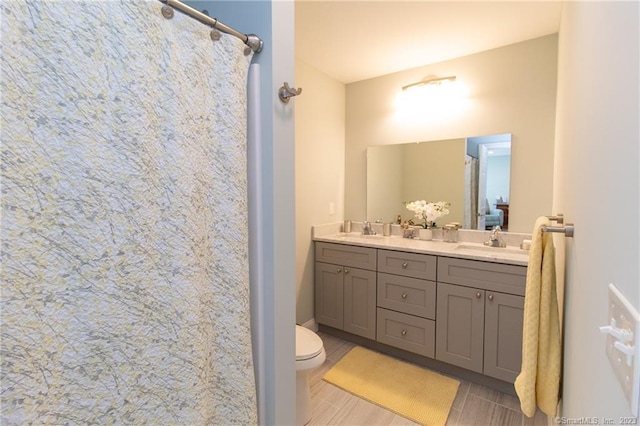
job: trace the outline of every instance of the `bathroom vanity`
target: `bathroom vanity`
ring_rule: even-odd
[[[524,299],[528,252],[513,246],[505,248],[490,248],[476,242],[451,243],[408,239],[398,236],[363,236],[356,232],[348,233],[314,233],[315,249],[315,318],[321,330],[369,347],[505,391],[511,391],[511,385],[520,372]]]

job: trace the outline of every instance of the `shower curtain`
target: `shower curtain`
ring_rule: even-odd
[[[465,198],[464,213],[463,228],[468,229],[477,229],[478,225],[478,159],[468,155],[465,155]]]
[[[251,55],[237,38],[225,36],[213,42],[208,27],[176,11],[172,20],[162,17],[158,1],[10,1],[0,3],[2,17],[1,70],[2,181],[1,424],[257,424],[256,401],[250,338],[246,180],[246,81]]]

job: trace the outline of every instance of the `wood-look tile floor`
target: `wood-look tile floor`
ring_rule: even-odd
[[[323,365],[310,374],[310,384],[312,403],[312,417],[309,425],[416,425],[416,423],[385,409],[357,397],[337,387],[322,380],[323,375],[352,348],[355,344],[324,333],[318,332],[324,343],[327,358]],[[446,424],[452,426],[465,425],[482,426],[486,425],[507,426],[547,426],[547,417],[539,410],[533,418],[525,417],[520,410],[518,398],[460,379],[461,383]]]

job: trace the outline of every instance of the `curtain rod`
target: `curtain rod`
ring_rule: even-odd
[[[211,17],[185,4],[178,0],[158,0],[169,6],[173,7],[207,25],[227,34],[233,35],[241,40],[256,53],[260,52],[263,47],[263,41],[256,34],[243,34]]]

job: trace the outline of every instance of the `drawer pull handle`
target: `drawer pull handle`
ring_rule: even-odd
[[[405,336],[407,334],[407,330],[405,329],[404,328],[401,332],[401,335]]]
[[[488,297],[489,301],[493,301],[494,297],[493,294],[490,294]]]
[[[349,270],[345,268],[344,273],[347,274],[350,272]]]
[[[402,265],[402,268],[406,268],[408,266],[408,262],[404,262]]]
[[[481,298],[481,293],[479,292],[476,293],[476,298]]]
[[[404,299],[408,298],[407,297],[407,293],[404,293],[400,296]]]
[[[337,270],[337,273],[341,273],[342,271],[341,267],[340,269],[339,267]]]

